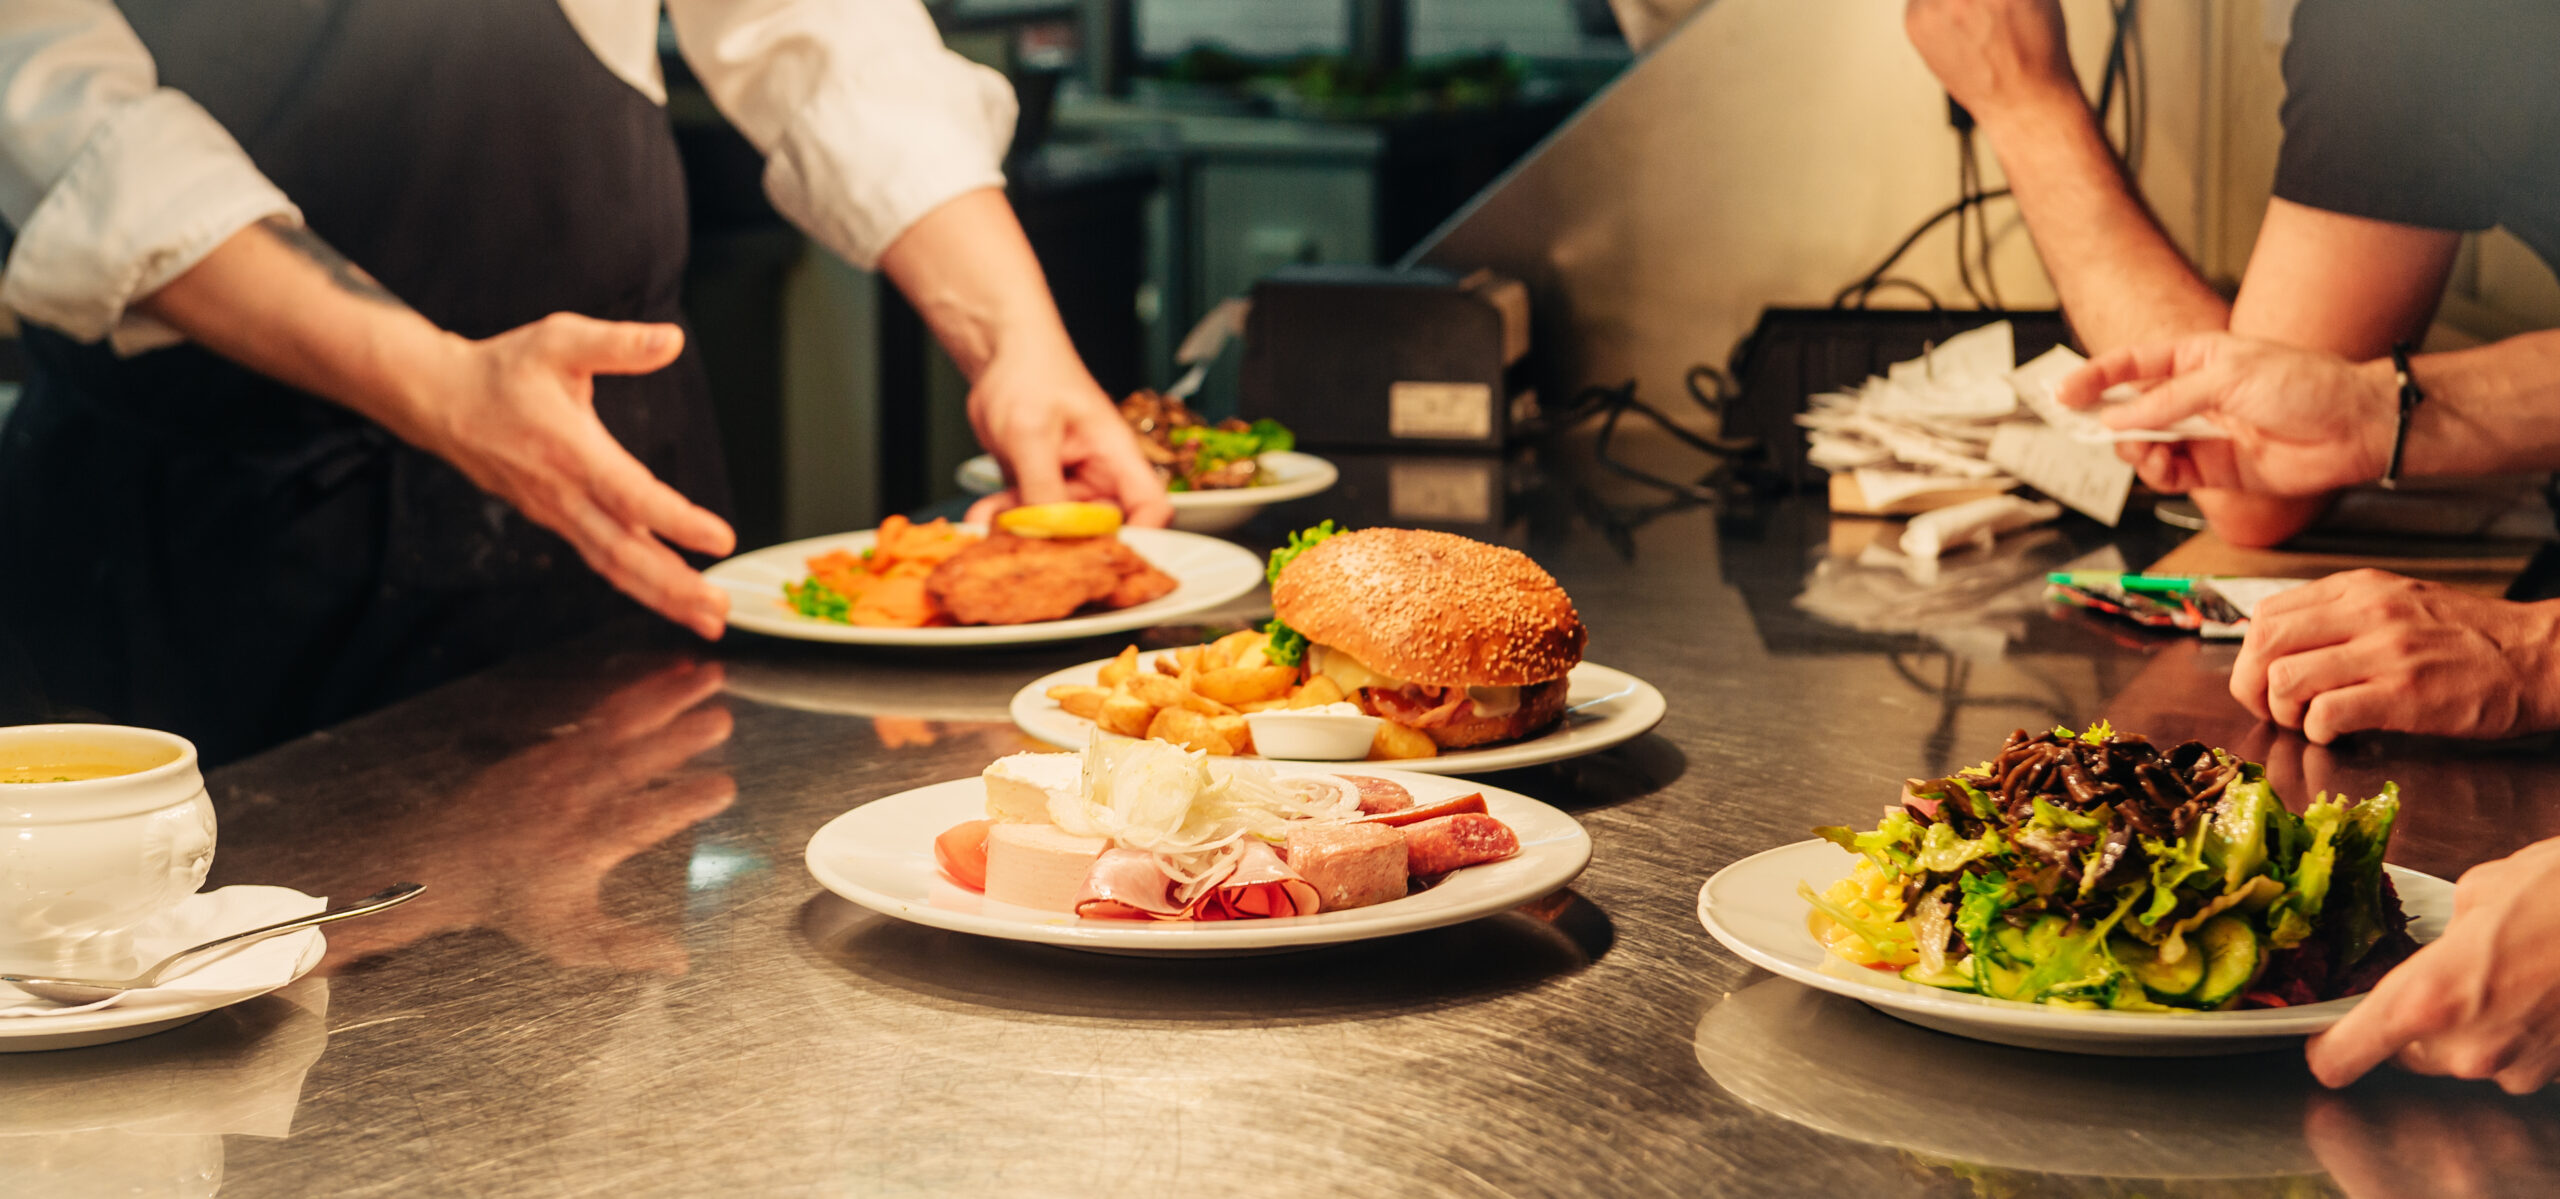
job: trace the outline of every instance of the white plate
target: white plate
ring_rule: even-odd
[[[305,941],[290,977],[267,989],[244,994],[203,996],[146,1003],[124,1003],[85,1012],[0,1019],[0,1053],[40,1051],[106,1044],[141,1037],[183,1025],[205,1014],[277,990],[303,977],[318,964],[326,950],[325,936],[316,928],[283,935]]]
[[[1760,853],[1719,870],[1701,888],[1697,913],[1715,939],[1749,962],[1796,982],[1857,999],[1905,1021],[1965,1037],[2034,1049],[2126,1056],[2194,1056],[2250,1052],[2283,1047],[2331,1026],[2359,1001],[2349,998],[2290,1008],[2168,1014],[2080,1010],[1986,998],[1911,983],[1891,974],[1841,962],[1816,941],[1807,925],[1809,907],[1794,889],[1801,880],[1819,890],[1849,873],[1858,856],[1816,838]],[[2396,866],[2387,866],[2420,943],[2433,941],[2451,917],[2453,884]]]
[[[1237,954],[1347,942],[1450,925],[1497,913],[1555,892],[1581,873],[1591,854],[1590,838],[1572,816],[1517,793],[1442,778],[1350,765],[1340,771],[1288,764],[1275,767],[1283,775],[1350,773],[1393,779],[1409,789],[1418,805],[1481,792],[1491,814],[1515,830],[1523,849],[1514,858],[1459,870],[1424,892],[1386,903],[1304,917],[1207,922],[1096,920],[991,901],[944,878],[933,857],[932,839],[958,822],[985,817],[984,784],[976,777],[936,784],[878,799],[831,820],[807,844],[806,866],[822,885],[856,904],[913,923],[978,935],[1107,952],[1146,954]]]
[[[1263,559],[1231,543],[1195,534],[1155,529],[1123,528],[1118,536],[1130,547],[1176,580],[1177,589],[1157,600],[1123,609],[1023,625],[878,628],[838,624],[800,615],[783,598],[782,585],[807,578],[806,559],[838,548],[859,554],[877,539],[873,531],[817,537],[761,549],[714,564],[705,576],[731,594],[730,626],[768,635],[805,640],[885,646],[972,646],[1021,644],[1063,640],[1150,627],[1222,605],[1263,583]],[[984,533],[983,525],[960,525],[967,532]]]
[[[1643,735],[1660,722],[1668,707],[1659,690],[1629,674],[1585,661],[1568,674],[1567,713],[1562,723],[1541,736],[1514,743],[1450,752],[1428,759],[1404,759],[1378,765],[1431,774],[1475,774],[1538,765],[1594,753]],[[1014,695],[1010,708],[1015,723],[1029,736],[1065,749],[1081,750],[1096,727],[1094,722],[1067,712],[1045,693],[1058,685],[1096,685],[1105,659],[1061,670],[1031,682]],[[1147,669],[1156,658],[1174,651],[1141,654],[1140,669]],[[1335,763],[1339,766],[1358,766],[1362,763]]]
[[[1174,529],[1204,533],[1226,532],[1243,524],[1268,505],[1318,495],[1333,486],[1340,473],[1332,463],[1314,455],[1289,450],[1260,455],[1258,461],[1265,476],[1271,481],[1248,487],[1172,493],[1170,499],[1175,511]],[[964,461],[954,474],[957,484],[974,495],[991,494],[1004,488],[1002,471],[991,455],[981,455]]]

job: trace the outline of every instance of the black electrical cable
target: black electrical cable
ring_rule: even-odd
[[[1829,306],[1836,308],[1847,307],[1853,296],[1862,308],[1867,296],[1885,286],[1902,286],[1930,296],[1932,310],[1941,307],[1934,296],[1918,283],[1896,278],[1887,278],[1887,274],[1918,241],[1946,220],[1973,206],[2009,196],[2011,192],[2005,187],[1959,199],[1934,213],[1915,228],[1874,268],[1835,294]]]

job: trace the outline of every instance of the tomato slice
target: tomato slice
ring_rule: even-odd
[[[934,843],[935,858],[942,871],[955,882],[974,891],[984,892],[987,866],[986,838],[992,821],[981,819],[961,822],[936,837]]]

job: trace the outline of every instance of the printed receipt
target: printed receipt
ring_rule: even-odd
[[[2040,492],[2111,527],[2117,526],[2136,475],[2134,467],[2117,457],[2112,444],[2085,442],[2053,428],[2026,423],[2012,423],[1998,427],[1988,451],[1989,461]]]

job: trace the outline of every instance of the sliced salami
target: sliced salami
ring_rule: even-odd
[[[1427,820],[1404,828],[1409,874],[1421,879],[1444,874],[1461,868],[1511,857],[1521,850],[1516,834],[1498,819],[1484,813],[1464,813]]]
[[[1336,776],[1354,785],[1359,793],[1359,805],[1362,815],[1375,815],[1406,810],[1413,806],[1414,800],[1408,789],[1393,781],[1375,777],[1344,774]]]

